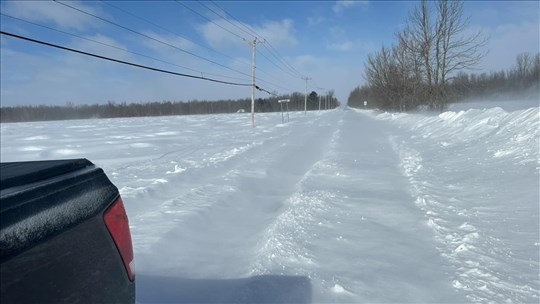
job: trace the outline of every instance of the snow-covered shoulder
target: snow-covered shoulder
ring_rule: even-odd
[[[402,172],[409,180],[411,193],[416,197],[416,204],[425,214],[427,222],[439,244],[438,249],[454,266],[453,286],[463,291],[469,300],[476,302],[539,302],[539,280],[540,226],[539,214],[540,128],[540,113],[538,105],[531,107],[527,104],[517,106],[518,110],[508,111],[500,107],[481,108],[490,103],[483,103],[469,109],[463,109],[464,104],[449,106],[453,110],[439,114],[413,114],[358,111],[377,119],[389,122],[399,127],[405,133],[398,133],[391,138],[395,151],[400,155]]]

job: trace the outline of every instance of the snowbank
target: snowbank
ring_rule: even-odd
[[[452,111],[430,116],[417,114],[367,113],[376,119],[390,122],[405,132],[390,136],[395,151],[400,155],[402,172],[409,180],[411,193],[416,199],[417,206],[425,213],[426,223],[433,231],[440,251],[454,266],[453,286],[466,294],[468,299],[475,302],[537,302],[539,298],[539,251],[539,223],[540,115],[539,108],[535,107],[508,112],[498,107]]]

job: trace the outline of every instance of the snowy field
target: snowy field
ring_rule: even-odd
[[[540,299],[540,238],[539,233],[540,111],[537,103],[495,107],[491,103],[451,105],[449,112],[438,114],[397,114],[349,109],[341,109],[320,113],[292,113],[290,122],[282,125],[279,113],[257,114],[257,128],[252,129],[249,114],[86,120],[1,124],[1,161],[41,160],[63,158],[87,158],[103,168],[120,190],[130,219],[137,270],[137,303],[162,302],[423,302],[538,303]]]

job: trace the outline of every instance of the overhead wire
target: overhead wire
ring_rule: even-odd
[[[233,23],[224,16],[220,14],[208,6],[199,1],[198,2],[199,4],[213,13],[217,16],[224,19],[224,20],[238,29],[249,35],[258,36],[255,32],[251,30],[251,33],[241,28],[237,25]],[[270,63],[274,65],[282,71],[288,74],[294,78],[297,78],[297,76],[292,74],[284,69],[263,53],[259,52],[258,54],[264,58]],[[240,38],[240,36],[221,26],[216,23],[208,18],[203,16],[179,1],[175,1],[181,4],[185,7],[196,13],[200,16],[218,26],[228,32]],[[278,81],[283,81],[276,78],[271,74],[262,69],[258,68],[258,71]],[[285,87],[262,80],[261,81],[281,88],[289,91],[293,91]],[[247,28],[247,27],[240,22],[241,21],[235,20],[240,24]],[[218,8],[222,10],[219,6]],[[242,39],[245,40],[247,39]]]
[[[171,44],[139,32],[129,28],[107,19],[101,17],[83,10],[56,0],[52,1],[70,8],[103,21],[121,28],[136,34],[168,46],[203,60],[219,66],[246,76],[251,77],[251,75],[235,69],[229,67],[212,60],[183,49]]]
[[[109,3],[103,0],[99,0],[102,2],[114,8],[143,21],[159,28],[170,33],[178,36],[182,38],[199,46],[212,51],[230,59],[249,65],[251,65],[250,63],[243,60],[238,60],[238,59],[211,48],[195,42],[184,36],[180,35],[165,28],[146,19],[136,15],[115,5]],[[258,71],[271,77],[271,75],[265,71],[260,68]],[[224,19],[233,25],[235,25],[226,19]],[[287,89],[281,86],[277,86],[283,89]],[[264,57],[267,58],[264,54],[260,54]],[[268,82],[269,84],[273,83]],[[181,3],[183,5],[186,7],[185,5]],[[206,7],[209,9],[211,8]]]
[[[261,52],[262,53],[258,53],[269,62],[275,66],[283,72],[294,78],[299,78],[299,76],[295,75],[288,71],[283,69],[279,64],[276,64],[276,63]],[[266,48],[264,44],[262,46]]]
[[[268,51],[269,55],[270,54],[284,65],[290,72],[287,72],[291,75],[296,78],[300,78],[305,77],[295,69],[283,59],[281,55],[275,50],[271,44],[272,43],[268,43],[269,48],[265,45],[262,46]]]
[[[227,22],[233,26],[237,28],[248,35],[249,36],[257,37],[255,32],[255,36],[253,31],[251,31],[251,33],[243,29],[237,25],[233,23],[229,20],[220,14],[218,13],[208,6],[204,4],[200,1],[197,1],[197,3],[209,10],[218,16],[222,18]]]
[[[78,35],[44,25],[2,13],[0,15],[14,19],[23,22],[44,28],[84,40],[105,46],[119,50],[139,56],[154,60],[159,62],[178,67],[194,72],[200,73],[202,75],[209,75],[219,77],[246,81],[249,79],[243,78],[233,77],[229,76],[205,72],[180,65],[167,61],[150,56],[136,52],[132,51],[113,45],[109,44],[89,38]]]
[[[80,12],[98,19],[116,26],[131,32],[147,38],[168,46],[183,52],[212,63],[227,69],[241,74],[245,76],[251,77],[251,75],[226,66],[214,61],[198,55],[180,48],[176,46],[160,40],[147,35],[136,31],[117,23],[101,17],[78,8],[72,6],[56,0],[52,0],[55,2]],[[281,86],[271,82],[260,79],[260,81],[271,85],[275,87],[279,87],[284,88]],[[183,3],[176,1],[176,2],[181,4],[185,6]],[[205,77],[200,78],[204,79]]]
[[[229,14],[222,8],[213,2],[214,5],[226,14],[235,20],[237,23],[242,25],[246,30],[242,28],[238,25],[230,21],[227,17],[220,14],[213,9],[206,5],[200,1],[196,2],[213,13],[217,16],[223,18],[227,22],[248,35],[252,35],[255,37],[259,37],[264,38],[259,35],[253,30],[250,29],[241,22],[233,17]],[[258,53],[269,62],[284,72],[295,78],[299,77],[296,75],[294,75],[288,71],[284,70],[280,65],[276,63],[261,52],[262,53]],[[263,42],[263,47],[265,47]],[[266,39],[265,42],[270,43],[266,41]],[[276,57],[278,60],[280,59]]]
[[[316,81],[312,79],[312,82],[315,88],[316,87],[318,89],[325,89],[321,87],[320,87]]]
[[[270,47],[272,51],[273,50],[277,56],[275,55],[267,48],[268,51],[273,55],[292,71],[296,74],[301,77],[304,76],[299,72],[284,59],[271,44],[268,40],[267,42]],[[254,35],[266,40],[265,37],[262,36],[257,33],[253,30],[248,27],[241,22],[235,17],[223,8],[216,3],[215,1],[211,0],[211,2],[223,12],[231,18],[237,22]],[[265,48],[267,47],[263,45]]]
[[[100,59],[113,62],[131,66],[154,71],[164,73],[185,77],[209,81],[219,83],[238,86],[253,86],[252,84],[244,83],[238,83],[219,80],[202,76],[193,75],[175,72],[173,71],[165,70],[121,60],[116,59],[87,52],[71,48],[66,47],[51,43],[27,37],[3,31],[0,31],[0,34],[43,45],[68,51]]]
[[[271,92],[256,85],[255,84],[255,88],[259,90],[260,91],[262,91],[276,97],[278,97],[280,96],[276,94]]]
[[[291,91],[291,90],[285,87],[275,84],[271,82],[269,82],[260,78],[257,78],[258,81],[264,83],[265,83],[273,87],[279,88],[282,89],[286,91]]]
[[[149,20],[132,13],[105,0],[99,0],[103,3],[116,9],[137,19],[141,20],[158,28],[169,33],[177,36],[185,40],[205,49],[213,52],[222,56],[234,60],[238,60],[231,56],[219,51],[215,49],[204,45],[190,39],[185,36],[172,31]],[[246,61],[240,61],[240,62],[250,66],[250,63]]]
[[[196,11],[183,3],[181,1],[175,0],[175,2],[181,5],[202,18],[215,25],[227,32],[245,41],[246,39],[243,37],[222,26],[205,16]],[[275,87],[279,87],[279,88],[291,91],[293,91],[280,85],[264,80],[259,78],[260,81],[271,85]],[[271,76],[272,75],[268,73],[261,69],[258,69],[258,71],[265,74],[269,76]],[[217,15],[220,16],[218,13],[210,9],[206,6],[202,4],[201,3],[202,6],[207,8]],[[264,54],[258,53],[263,56],[267,58]],[[228,21],[230,23],[227,19],[224,20]]]
[[[198,43],[184,36],[177,33],[171,31],[157,24],[142,17],[136,15],[128,11],[110,3],[104,0],[100,0],[101,2],[127,14],[133,17],[143,21],[156,27],[167,32],[182,38],[199,46],[214,52],[230,59],[249,65],[251,65],[250,63],[242,60],[238,60],[238,59],[211,48]],[[246,80],[242,78],[228,77],[216,74],[206,73],[204,74],[227,78]],[[275,86],[283,89],[290,90],[282,86],[261,80],[262,81]],[[270,74],[261,69],[258,70],[258,71],[269,76],[271,76]],[[264,54],[260,54],[265,58]]]
[[[253,36],[258,36],[258,35],[255,31],[250,28],[233,16],[220,6],[214,1],[210,0],[211,3],[218,8],[224,13],[231,18],[236,21]]]
[[[175,0],[176,3],[181,5],[194,13],[208,21],[226,31],[242,40],[246,39],[245,38],[241,36],[218,24],[205,16],[194,10],[188,6],[181,2],[177,0]]]
[[[286,61],[282,55],[280,55],[278,51],[273,47],[271,43],[268,43],[268,45],[277,55],[279,59],[295,73],[300,76],[303,76],[303,74],[299,72],[291,65]]]
[[[254,86],[257,90],[262,91],[274,96],[279,96],[255,84],[230,82],[206,77],[175,72],[173,71],[160,69],[148,66],[117,59],[79,50],[72,48],[65,47],[60,45],[47,42],[7,32],[0,30],[0,34],[27,41],[51,47],[92,57],[104,60],[148,70],[184,77],[208,81],[218,83],[237,86]]]
[[[55,2],[62,5],[82,13],[103,21],[128,31],[146,38],[168,46],[198,58],[209,62],[227,69],[241,74],[245,76],[251,77],[251,75],[229,67],[204,57],[183,49],[171,44],[134,30],[115,22],[70,5],[57,0],[52,0]],[[187,77],[202,79],[223,83],[234,84],[231,82],[221,81],[201,76],[190,75],[163,70],[127,62],[123,62],[112,58],[112,61],[121,62],[130,65],[142,67],[153,70],[178,75],[184,75]],[[239,38],[244,38],[239,35],[223,27],[185,5],[179,1],[175,0],[175,2],[187,8],[198,15],[219,27]],[[92,56],[92,54],[75,50],[63,47],[57,45],[47,44],[48,45],[71,50],[72,51],[79,52],[86,55]],[[281,86],[271,82],[260,79],[258,80],[276,87],[285,88]],[[93,54],[93,55],[103,59],[106,57]],[[25,37],[25,40],[31,39]],[[29,40],[35,42],[37,41]]]

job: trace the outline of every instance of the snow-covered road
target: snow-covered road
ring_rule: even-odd
[[[257,114],[258,128],[252,129],[247,114],[90,120],[1,124],[2,161],[86,157],[103,168],[121,191],[130,220],[138,274],[137,302],[171,302],[194,301],[247,302],[256,300],[290,302],[538,302],[540,289],[539,160],[540,115],[538,107],[508,112],[498,108],[443,113],[439,115],[393,114],[347,109],[316,113],[292,113],[290,123],[282,124],[279,113]]]

